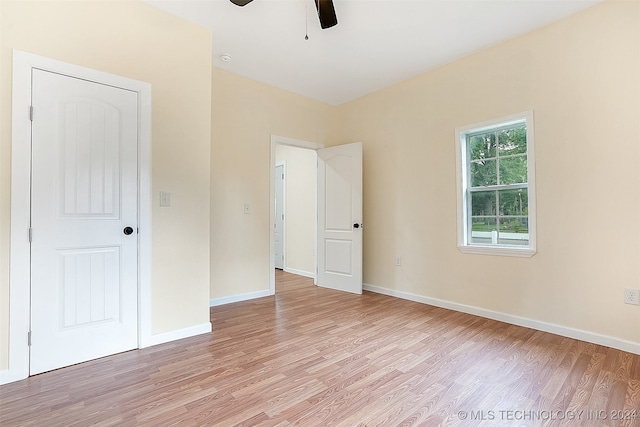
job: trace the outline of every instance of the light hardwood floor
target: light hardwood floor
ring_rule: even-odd
[[[538,426],[640,426],[640,356],[508,324],[367,292],[357,296],[314,287],[311,280],[277,271],[277,296],[211,308],[213,333],[145,349],[128,352],[50,372],[0,387],[0,426],[176,425],[185,426],[472,426],[479,425]]]

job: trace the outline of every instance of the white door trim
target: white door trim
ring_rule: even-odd
[[[286,145],[314,150],[324,148],[323,144],[274,135],[271,135],[270,179],[270,191],[269,195],[270,205],[270,247],[270,274],[269,295],[275,295],[275,274],[274,251],[275,238],[273,225],[275,222],[275,177],[276,155],[276,149],[277,145]],[[317,271],[317,267],[313,271]],[[317,228],[317,220],[316,225]]]
[[[285,176],[283,179],[282,198],[282,212],[285,213],[286,212],[286,162],[277,162],[274,171],[277,167],[282,166],[283,173]],[[281,231],[282,245],[282,256],[283,254],[282,262],[282,266],[283,272],[286,268],[286,215],[283,220],[283,226]],[[275,180],[274,182],[274,199],[275,197]],[[275,265],[275,250],[274,252],[274,267]],[[277,220],[274,216],[274,225]],[[275,246],[275,238],[274,240],[274,248]]]
[[[20,51],[14,49],[13,58],[11,204],[10,280],[9,321],[9,354],[8,369],[0,372],[0,384],[27,378],[29,374],[29,350],[27,339],[30,322],[30,250],[28,238],[30,211],[30,189],[31,123],[29,119],[29,107],[31,103],[31,70],[35,68],[127,89],[138,93],[138,211],[139,219],[138,280],[138,344],[140,348],[153,345],[151,323],[151,84],[98,71]]]

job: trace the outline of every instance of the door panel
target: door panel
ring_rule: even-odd
[[[352,240],[343,240],[325,239],[325,269],[327,272],[347,275],[352,275],[353,273],[352,257],[351,256],[353,249]]]
[[[34,374],[127,350],[137,348],[137,232],[126,236],[122,230],[128,226],[137,230],[137,94],[131,91],[34,69],[32,92],[34,114],[32,128],[32,206],[31,225],[33,230],[31,268],[31,323],[32,337],[30,374]]]
[[[325,160],[325,179],[324,181],[326,198],[325,199],[326,229],[332,231],[350,232],[352,227],[352,220],[354,216],[352,199],[353,195],[352,186],[353,174],[357,173],[357,170],[352,170],[352,163],[354,159],[349,155],[337,153],[329,157]]]
[[[113,143],[119,136],[112,134],[120,127],[118,110],[111,106],[90,100],[70,100],[61,104],[64,137],[60,140],[62,157],[60,171],[61,215],[67,218],[88,216],[117,219],[119,215],[119,144]]]
[[[318,150],[318,285],[329,288],[355,293],[362,294],[362,143],[353,143]]]
[[[97,248],[78,250],[57,250],[60,272],[60,299],[62,303],[62,329],[102,322],[117,322],[120,318],[120,308],[118,302],[120,298],[119,264],[120,252],[118,247]]]

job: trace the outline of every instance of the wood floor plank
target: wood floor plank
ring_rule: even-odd
[[[0,426],[9,426],[258,426],[262,427],[373,426],[613,426],[640,427],[640,356],[543,332],[374,293],[353,295],[314,286],[311,279],[277,271],[277,295],[211,308],[213,333],[108,357],[46,373],[0,387]],[[570,413],[581,418],[571,419],[556,416]]]

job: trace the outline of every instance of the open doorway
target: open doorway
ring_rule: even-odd
[[[284,221],[282,235],[282,272],[294,274],[316,280],[316,230],[317,216],[316,209],[317,187],[316,183],[317,157],[316,149],[325,148],[323,144],[280,136],[271,135],[271,161],[270,168],[271,172],[270,195],[270,223],[272,227],[276,226],[276,167],[281,165],[284,171],[283,188],[283,207]],[[270,272],[269,289],[273,295],[276,291],[276,243],[275,228],[272,229],[270,240]],[[301,206],[304,200],[307,205]],[[310,181],[309,175],[314,175]]]
[[[315,281],[316,271],[316,215],[317,161],[317,155],[314,149],[287,144],[279,143],[275,145],[274,192],[274,240],[272,249],[275,279],[276,283],[275,292],[279,292],[289,280],[283,280],[284,277],[291,277],[291,274]]]

